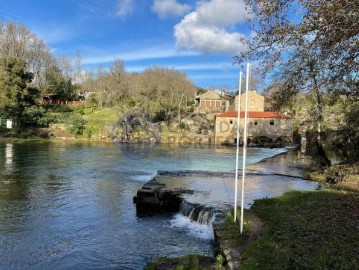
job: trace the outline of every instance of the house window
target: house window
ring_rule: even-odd
[[[251,105],[254,105],[255,104],[255,100],[253,99],[251,99]]]
[[[273,126],[274,124],[274,120],[270,120],[270,125]]]
[[[254,125],[258,125],[258,122],[256,121],[255,120]]]
[[[230,123],[232,126],[233,122],[233,119],[230,119],[229,121],[229,125]]]

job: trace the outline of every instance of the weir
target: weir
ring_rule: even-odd
[[[211,226],[218,223],[222,222],[225,218],[226,214],[225,209],[219,209],[212,206],[197,204],[199,203],[192,203],[185,200],[183,200],[180,207],[180,214],[191,219],[191,220],[200,223],[198,224],[202,224]]]
[[[172,190],[167,188],[165,184],[158,182],[155,177],[145,184],[142,188],[138,190],[136,195],[133,199],[136,206],[137,217],[151,216],[156,214],[165,212],[170,213],[178,213],[185,217],[186,217],[193,221],[203,225],[207,225],[211,227],[214,224],[220,223],[225,219],[226,213],[231,207],[222,203],[214,204],[204,204],[189,202],[184,198],[186,194],[194,192],[191,190]]]

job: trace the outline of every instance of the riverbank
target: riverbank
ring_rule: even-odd
[[[249,169],[263,170],[295,177],[303,176],[320,182],[322,186],[321,190],[303,192],[297,191],[291,191],[277,198],[256,200],[250,210],[245,212],[245,220],[244,235],[239,235],[239,224],[231,222],[231,216],[222,224],[215,226],[216,244],[216,261],[211,268],[203,268],[198,261],[189,268],[187,263],[182,265],[180,259],[176,259],[176,264],[171,268],[161,268],[161,259],[156,259],[149,269],[178,269],[175,267],[185,267],[182,269],[220,269],[224,266],[228,269],[358,269],[359,257],[359,221],[359,164],[335,165],[328,169],[315,171],[311,160],[303,157],[293,151],[270,158],[249,166]],[[278,161],[284,159],[288,161],[286,166],[278,166]],[[170,259],[166,258],[167,266]],[[263,223],[263,227],[258,225]]]
[[[248,243],[245,248],[237,244],[239,252],[237,257],[238,267],[233,269],[359,269],[359,173],[359,162],[348,164],[336,165],[326,169],[305,174],[310,179],[318,181],[323,185],[321,190],[303,192],[297,191],[291,191],[277,198],[256,200],[250,211],[263,222],[263,229],[257,239]],[[246,239],[246,234],[240,236],[238,232],[240,227],[232,222],[232,228],[237,227],[234,238]],[[263,161],[264,167],[279,158],[287,156],[283,155]],[[251,229],[255,231],[255,225]]]

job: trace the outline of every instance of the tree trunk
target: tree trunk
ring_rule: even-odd
[[[183,94],[184,96],[183,92],[178,106],[178,113],[179,125],[181,122],[181,105],[183,98]]]
[[[322,99],[321,93],[318,87],[316,79],[314,75],[313,80],[315,89],[314,90],[314,95],[316,104],[317,112],[317,134],[315,143],[316,151],[315,151],[318,156],[318,161],[320,165],[325,166],[330,166],[331,162],[324,150],[322,143],[322,137],[321,135],[322,131],[321,126],[323,122],[324,118],[323,116]]]

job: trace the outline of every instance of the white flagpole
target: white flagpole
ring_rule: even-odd
[[[243,231],[243,226],[244,218],[243,220],[244,214],[244,185],[246,170],[246,162],[247,142],[248,121],[248,97],[249,87],[250,69],[250,65],[251,64],[247,63],[246,80],[245,110],[244,123],[244,131],[243,146],[243,150],[242,179],[241,201],[241,214],[240,231],[241,235]]]
[[[239,75],[239,85],[238,90],[239,88],[238,101],[238,107],[237,126],[237,141],[236,158],[236,162],[235,181],[235,189],[234,212],[234,222],[236,222],[237,218],[237,211],[238,191],[238,177],[239,157],[239,153],[240,133],[240,116],[241,98],[241,94],[242,76],[242,72],[240,72]]]

